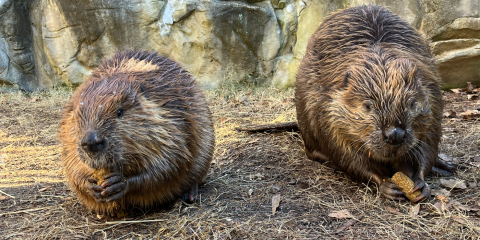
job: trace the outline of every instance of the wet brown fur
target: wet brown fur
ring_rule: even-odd
[[[427,41],[406,22],[383,7],[369,5],[346,9],[335,13],[326,18],[309,40],[306,53],[299,68],[296,84],[296,97],[297,119],[308,157],[315,160],[326,162],[332,167],[346,173],[354,179],[364,182],[374,182],[379,185],[399,170],[411,178],[423,180],[437,162],[438,145],[441,137],[441,124],[443,105],[438,76]],[[406,130],[406,142],[397,147],[388,144],[383,141],[382,130],[389,126],[400,126]]]
[[[116,54],[112,59],[104,61],[79,88],[66,108],[60,127],[61,132],[59,136],[62,143],[62,159],[68,183],[87,207],[101,214],[109,214],[128,210],[134,207],[145,208],[171,201],[188,191],[196,182],[200,183],[207,173],[212,157],[214,146],[214,133],[211,115],[201,91],[190,74],[184,70],[175,62],[154,53],[129,51]],[[107,203],[98,203],[87,192],[87,178],[91,176],[94,170],[100,168],[116,169],[122,172],[127,184],[127,191],[119,201]],[[80,148],[80,142],[90,130],[94,130],[107,139],[106,150],[99,156],[92,158]],[[119,119],[116,113],[121,108],[125,113]]]

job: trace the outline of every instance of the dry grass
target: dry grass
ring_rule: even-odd
[[[251,134],[233,131],[235,127],[244,124],[295,121],[294,90],[281,91],[265,87],[238,87],[234,85],[227,85],[219,89],[206,92],[215,120],[217,143],[213,165],[204,185],[200,190],[200,200],[191,205],[178,202],[167,208],[121,219],[101,220],[87,210],[68,189],[65,183],[60,162],[59,145],[56,136],[62,107],[67,101],[72,92],[64,89],[45,93],[26,94],[22,93],[0,94],[0,239],[49,239],[54,238],[73,239],[140,239],[174,238],[181,239],[321,239],[353,238],[358,239],[405,238],[418,239],[429,238],[462,239],[478,238],[480,234],[480,212],[464,208],[480,208],[478,169],[470,164],[480,155],[480,123],[472,121],[445,121],[445,134],[440,152],[459,161],[458,173],[455,177],[466,181],[468,188],[461,190],[451,190],[450,201],[459,201],[457,205],[439,213],[430,209],[437,199],[421,203],[418,214],[411,213],[414,205],[389,201],[379,197],[374,186],[365,186],[351,181],[343,174],[306,159],[300,135],[294,132],[262,133]],[[353,225],[336,232],[350,220],[328,217],[329,212],[346,209],[360,221],[350,221]],[[281,201],[276,213],[272,215],[271,202],[273,194],[280,194]],[[440,189],[439,178],[431,176],[426,180],[435,189]],[[449,103],[446,108],[459,108],[464,107]]]

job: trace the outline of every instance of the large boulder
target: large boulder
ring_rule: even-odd
[[[471,82],[480,86],[480,51],[479,47],[480,35],[480,2],[472,0],[409,0],[405,1],[395,0],[354,0],[336,1],[314,0],[298,0],[297,5],[299,10],[297,40],[294,50],[294,58],[289,62],[290,68],[288,85],[295,81],[295,76],[299,63],[305,52],[307,40],[328,14],[336,9],[344,8],[366,4],[373,4],[385,6],[393,12],[399,15],[413,26],[419,30],[421,34],[431,41],[431,47],[435,57],[442,83],[444,88],[465,87],[467,82]]]
[[[328,14],[339,9],[365,4],[376,4],[385,6],[401,16],[432,42],[431,46],[445,87],[461,87],[468,81],[480,84],[479,62],[480,58],[480,9],[478,1],[468,0],[334,0],[169,0],[119,0],[115,1],[89,0],[80,2],[72,0],[0,0],[0,84],[8,88],[17,87],[28,91],[48,89],[62,83],[78,86],[100,62],[102,58],[112,56],[117,50],[140,49],[158,52],[180,63],[196,77],[204,86],[212,88],[225,81],[268,81],[279,87],[293,86],[298,66],[305,52],[308,39]]]
[[[18,86],[28,91],[35,90],[39,85],[38,80],[35,76],[35,68],[33,52],[33,43],[31,34],[29,21],[25,21],[28,17],[29,12],[25,10],[26,1],[0,0],[0,84],[10,86]]]

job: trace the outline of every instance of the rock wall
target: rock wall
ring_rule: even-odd
[[[102,58],[112,56],[116,50],[137,49],[154,50],[179,62],[207,87],[213,88],[223,81],[268,81],[280,87],[292,86],[299,63],[305,52],[307,40],[329,12],[348,7],[371,3],[385,6],[401,16],[430,40],[445,88],[462,86],[468,81],[480,84],[480,8],[478,0],[280,0],[245,0],[241,1],[223,0],[83,0],[81,4],[74,0],[0,0],[0,84],[5,88],[18,88],[28,91],[49,89],[60,83],[78,85],[100,63]]]

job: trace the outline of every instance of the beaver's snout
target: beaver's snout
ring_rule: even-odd
[[[99,137],[97,132],[95,131],[94,131],[89,133],[82,139],[81,144],[82,148],[87,152],[93,154],[95,154],[101,151],[105,148],[106,144],[106,142],[105,138],[104,138]]]
[[[392,145],[399,145],[405,142],[406,142],[406,134],[404,129],[400,127],[395,127],[391,126],[383,131],[383,138],[386,143]]]

